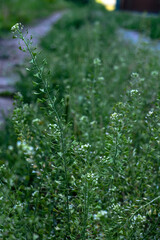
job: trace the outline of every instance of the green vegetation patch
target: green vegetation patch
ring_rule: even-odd
[[[117,17],[117,23],[122,27],[136,31],[137,31],[144,34],[148,36],[152,39],[160,39],[160,16],[159,14],[151,15],[153,14],[141,13],[142,14],[134,13],[124,12],[120,12],[114,15],[118,16]]]
[[[26,47],[31,53],[30,65],[17,87],[21,93],[16,96],[16,106],[12,119],[7,123],[6,131],[0,134],[1,149],[0,156],[0,200],[1,204],[0,213],[0,238],[7,239],[91,239],[104,240],[109,239],[140,240],[159,239],[160,233],[159,223],[160,219],[159,172],[159,160],[160,128],[159,118],[160,112],[159,56],[145,45],[135,47],[120,40],[117,35],[117,29],[119,28],[118,13],[108,13],[98,8],[92,7],[87,7],[68,12],[54,27],[47,37],[42,40],[41,45],[44,57],[37,54],[30,44],[30,40],[26,41]],[[12,30],[22,39],[21,25],[17,25]]]
[[[41,19],[47,16],[55,11],[63,9],[68,7],[69,6],[66,1],[60,0],[29,0],[25,1],[17,0],[1,0],[0,7],[0,35],[3,35],[9,31],[10,31],[12,25],[13,25],[18,22],[20,22],[24,24],[28,24],[38,19]]]

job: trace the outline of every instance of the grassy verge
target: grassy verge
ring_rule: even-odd
[[[62,0],[30,0],[24,1],[18,0],[14,1],[10,0],[3,0],[1,1],[0,14],[0,35],[2,35],[6,34],[10,31],[11,25],[12,27],[15,23],[20,22],[24,24],[28,24],[38,19],[41,19],[47,16],[55,11],[63,9],[68,7],[69,5],[70,4]]]
[[[21,82],[17,86],[21,93],[17,95],[16,107],[11,121],[6,128],[6,133],[0,135],[1,148],[0,159],[1,166],[0,171],[1,188],[0,195],[1,207],[0,238],[7,239],[95,239],[100,240],[113,239],[146,239],[159,239],[159,141],[159,116],[160,110],[159,103],[160,89],[159,82],[160,70],[159,56],[145,46],[140,46],[133,51],[133,46],[127,45],[117,38],[116,32],[120,25],[117,21],[118,13],[108,13],[96,8],[80,8],[71,12],[55,25],[53,29],[41,43],[46,60],[34,53],[31,62],[33,66],[24,75]],[[44,64],[47,59],[48,65]]]
[[[136,31],[140,32],[148,36],[152,39],[160,39],[160,24],[159,26],[160,19],[160,15],[158,14],[153,16],[146,13],[138,14],[132,14],[125,12],[119,12],[117,15],[117,21],[120,25],[122,27]]]

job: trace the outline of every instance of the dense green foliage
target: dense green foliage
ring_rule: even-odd
[[[124,12],[120,12],[117,16],[117,20],[118,22],[121,26],[122,27],[133,30],[138,31],[148,36],[153,39],[160,39],[160,16],[159,14],[151,15],[153,14],[141,13],[143,14]]]
[[[28,24],[32,22],[36,19],[44,17],[56,10],[63,9],[70,6],[71,3],[82,5],[94,3],[94,0],[29,0],[25,1],[17,0],[1,0],[0,7],[0,35],[3,35],[9,31],[12,25],[13,25],[17,22],[20,22],[24,24]],[[120,26],[129,29],[135,30],[145,34],[149,36],[153,39],[160,39],[160,16],[155,14],[155,15],[144,13],[142,15],[137,13],[119,12],[117,15],[117,21]]]
[[[26,73],[22,73],[22,81],[16,86],[22,94],[17,94],[16,106],[12,119],[6,127],[7,134],[1,134],[0,173],[1,188],[0,195],[0,238],[12,240],[13,239],[81,239],[114,240],[118,239],[129,240],[135,239],[152,240],[158,240],[160,236],[160,229],[159,225],[160,217],[159,176],[160,170],[159,166],[160,124],[159,119],[160,111],[159,56],[144,45],[139,46],[133,50],[133,46],[125,43],[118,38],[117,31],[119,25],[117,18],[121,16],[116,13],[108,13],[98,9],[82,9],[72,12],[68,12],[64,18],[57,23],[47,37],[43,39],[41,44],[46,60],[33,51],[31,65]]]
[[[56,11],[67,7],[67,3],[65,1],[61,0],[23,0],[25,1],[19,0],[1,0],[0,3],[0,35],[1,35],[10,31],[11,26],[18,22],[20,22],[24,24],[28,24],[32,22],[38,18],[42,18],[47,16],[49,14],[54,12],[52,11]]]
[[[71,1],[77,4],[87,4],[91,2],[91,0],[68,0],[66,1]]]

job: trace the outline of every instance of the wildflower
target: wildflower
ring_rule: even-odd
[[[34,120],[33,118],[32,123],[40,123],[41,120],[37,118],[35,119]]]
[[[139,91],[136,89],[132,89],[130,92],[131,97],[132,97],[138,94],[139,96]]]
[[[119,68],[116,64],[113,68],[116,72]]]
[[[140,222],[145,222],[146,220],[146,216],[141,216],[139,213],[136,217],[135,215],[134,218],[133,218],[136,223],[137,221]]]
[[[88,117],[86,116],[82,116],[80,119],[81,122],[84,122],[88,120]]]
[[[73,204],[69,204],[69,208],[70,210],[74,208],[74,205]]]
[[[93,122],[90,122],[91,127],[92,126],[96,125],[97,122],[95,121],[91,121]]]
[[[152,71],[151,74],[151,76],[155,77],[158,76],[158,71]]]
[[[8,148],[11,152],[14,148],[12,147],[14,146],[9,145]]]
[[[112,120],[116,120],[123,115],[121,114],[119,114],[115,112],[113,113],[112,113],[110,117]]]
[[[37,196],[39,192],[36,190],[36,191],[32,193],[33,198],[36,194]]]
[[[21,141],[17,141],[17,147],[20,147],[21,145]]]
[[[14,33],[18,31],[24,30],[23,29],[23,25],[20,23],[16,23],[16,24],[12,26],[11,31]]]
[[[150,110],[147,115],[149,117],[153,115],[153,110]]]
[[[17,141],[17,147],[21,149],[24,153],[26,155],[33,155],[34,153],[34,148],[26,143],[25,141]]]
[[[131,75],[132,78],[138,78],[139,76],[139,74],[135,72],[134,71]]]
[[[98,220],[102,217],[105,216],[103,217],[107,217],[108,212],[104,210],[99,211],[96,215],[95,213],[93,216],[94,220]]]
[[[116,211],[120,210],[121,206],[120,203],[116,203],[118,204],[112,204],[112,208],[115,212]]]
[[[91,146],[88,142],[87,144],[81,145],[81,149],[84,149],[82,148],[86,149],[91,147]]]
[[[94,65],[99,66],[101,65],[101,60],[99,58],[95,58],[93,61]]]
[[[104,81],[104,77],[100,76],[102,77],[98,77],[98,79],[100,82]]]

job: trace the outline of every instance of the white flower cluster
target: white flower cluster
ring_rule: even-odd
[[[84,122],[88,121],[88,117],[87,116],[83,116],[80,118],[80,122]]]
[[[74,205],[73,204],[69,204],[69,208],[71,211],[74,207]]]
[[[135,96],[140,95],[139,91],[137,89],[133,89],[130,91],[130,95],[131,97]]]
[[[91,146],[88,142],[87,144],[81,145],[79,149],[80,151],[84,152],[88,152],[89,148],[90,149]]]
[[[139,74],[135,72],[134,71],[131,75],[132,78],[139,78]]]
[[[93,215],[94,220],[99,220],[101,217],[105,216],[103,217],[107,217],[108,212],[106,210],[102,210],[100,211],[96,214]]]
[[[80,149],[81,147],[81,150],[86,150],[90,148],[91,146],[88,142],[87,144],[81,145]]]
[[[93,173],[87,173],[87,178],[90,182],[91,181],[93,182],[91,183],[98,184],[98,179],[97,175],[96,175]]]
[[[143,216],[139,214],[138,215],[133,217],[134,222],[142,222],[142,223],[146,221],[146,216]]]
[[[32,195],[33,197],[38,195],[39,193],[37,190],[36,191],[32,193]]]
[[[40,123],[42,121],[38,118],[34,119],[33,118],[32,123]]]
[[[121,116],[122,118],[122,114],[120,114],[115,112],[111,114],[110,118],[113,120],[118,120]]]
[[[13,151],[14,149],[15,148],[11,145],[9,145],[8,148],[8,150]]]
[[[116,65],[112,68],[116,71],[119,69],[119,66]]]
[[[101,77],[98,77],[98,81],[103,82],[104,81],[104,77],[103,76],[99,76]]]
[[[16,23],[16,24],[12,26],[11,31],[13,32],[22,31],[23,29],[23,25],[20,23]]]
[[[29,145],[24,141],[17,141],[17,147],[23,151],[25,155],[34,155],[35,152],[33,147]]]
[[[115,204],[111,204],[113,205],[111,206],[114,211],[119,211],[121,208],[121,204],[119,203]]]
[[[100,66],[101,64],[101,60],[99,58],[95,58],[93,61],[94,65],[96,66]]]
[[[156,71],[152,71],[151,74],[151,76],[155,77],[158,76],[159,72],[155,70]]]
[[[148,117],[152,116],[154,112],[153,113],[153,109],[152,109],[148,112],[147,117]]]
[[[0,170],[2,170],[6,169],[6,165],[4,164],[3,164],[0,166]]]
[[[15,204],[13,208],[15,209],[19,208],[23,208],[25,204],[26,203],[21,203],[19,200],[16,205]]]

